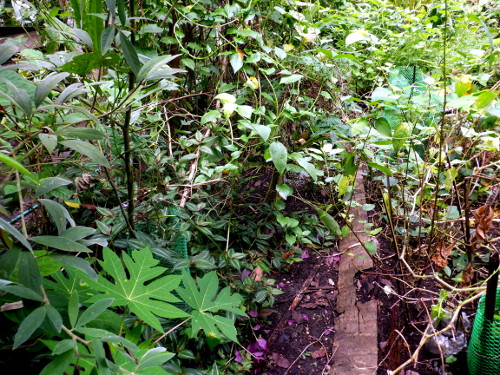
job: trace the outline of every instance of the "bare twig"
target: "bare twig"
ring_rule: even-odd
[[[190,168],[190,172],[188,176],[188,181],[191,185],[195,177],[198,165],[198,162],[201,154],[201,150],[199,147],[195,154],[195,158],[192,163]],[[184,188],[184,189],[179,206],[182,208],[185,207],[186,202],[190,192],[190,187],[189,185]],[[207,129],[204,135],[203,134],[203,138],[207,138],[210,134],[210,129]]]

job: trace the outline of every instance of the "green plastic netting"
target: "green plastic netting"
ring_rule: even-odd
[[[485,300],[485,296],[482,296],[479,303],[473,326],[471,338],[469,343],[467,356],[468,362],[468,366],[470,375],[498,375],[500,372],[500,320],[495,319],[491,321],[484,320]],[[495,310],[500,309],[500,294],[497,288]]]
[[[181,257],[187,259],[188,257],[188,252],[187,241],[186,237],[182,236],[178,236],[174,241],[172,249],[174,251]],[[172,207],[168,209],[169,215],[172,215],[171,221],[174,227],[177,229],[180,227],[180,224],[178,216],[178,210]]]
[[[412,102],[412,99],[419,97],[419,104],[431,108],[436,106],[436,111],[426,111],[425,120],[426,124],[433,121],[439,116],[439,105],[441,101],[438,97],[428,95],[430,86],[425,81],[428,76],[419,68],[415,66],[401,66],[393,68],[389,77],[389,84],[394,88],[396,88],[401,97],[399,101],[402,102],[406,101],[408,104]],[[409,121],[405,117],[405,113],[396,107],[392,108],[387,106],[383,116],[388,121],[392,128],[396,127],[401,122]]]

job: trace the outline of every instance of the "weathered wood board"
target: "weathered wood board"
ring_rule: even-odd
[[[354,232],[341,241],[340,248],[342,254],[339,267],[337,310],[340,314],[335,323],[335,352],[333,358],[334,362],[330,375],[370,375],[376,373],[378,349],[377,338],[377,301],[373,300],[363,303],[356,300],[356,288],[354,284],[354,279],[357,273],[373,267],[373,262],[361,244],[370,240],[370,236],[365,232],[365,224],[367,220],[367,214],[362,207],[351,207],[349,213],[355,218],[351,224]],[[367,169],[359,167],[355,181],[354,200],[362,206],[366,203],[362,172]]]

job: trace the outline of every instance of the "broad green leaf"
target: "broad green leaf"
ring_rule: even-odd
[[[365,248],[370,255],[376,255],[377,251],[377,244],[373,241],[368,241],[364,243]]]
[[[221,117],[221,115],[219,111],[215,110],[211,110],[203,115],[201,119],[201,125],[203,125],[207,123],[214,122]]]
[[[240,56],[238,52],[234,52],[234,53],[230,55],[229,60],[234,72],[235,73],[239,71],[243,66],[243,60],[241,56]]]
[[[351,179],[353,179],[349,176],[342,176],[342,177],[339,182],[338,181],[337,188],[338,194],[340,197],[347,193],[348,190],[351,183]]]
[[[394,130],[393,139],[393,148],[395,152],[399,152],[399,151],[405,144],[407,139],[410,135],[410,127],[408,123],[406,122],[400,122]]]
[[[49,192],[62,186],[65,186],[72,183],[72,181],[59,177],[50,177],[41,181],[36,191],[36,196],[40,196],[45,194]]]
[[[195,70],[196,64],[194,60],[187,58],[183,58],[185,59],[181,59],[181,64],[187,68],[188,68],[194,71]]]
[[[239,115],[245,118],[250,119],[254,110],[253,107],[246,105],[238,105],[238,107],[236,109]]]
[[[52,74],[48,76],[42,81],[37,85],[35,92],[35,106],[38,107],[47,97],[55,86],[63,80],[69,76],[69,73],[59,73],[57,74]]]
[[[117,0],[117,10],[121,24],[124,26],[127,25],[127,16],[126,11],[125,0]]]
[[[287,57],[287,53],[282,49],[278,47],[276,47],[275,46],[274,51],[277,57],[281,60],[285,59]]]
[[[78,252],[91,253],[91,250],[85,246],[77,242],[65,237],[59,236],[45,235],[47,236],[37,236],[30,239],[37,243],[53,248],[65,251],[74,252]]]
[[[393,175],[392,171],[388,168],[384,166],[377,163],[371,162],[369,162],[367,163],[369,167],[374,168],[380,171],[389,176],[391,176]]]
[[[90,128],[72,127],[67,127],[56,131],[56,135],[62,136],[66,138],[76,138],[82,140],[99,140],[105,138],[105,135],[101,132],[95,129]]]
[[[92,41],[93,52],[97,54],[101,55],[101,40],[105,25],[104,22],[108,16],[104,12],[104,2],[101,0],[87,0],[86,5],[87,10],[83,22],[83,29],[88,32]]]
[[[24,286],[29,288],[37,293],[41,294],[42,288],[42,277],[40,273],[39,266],[32,252],[22,251],[19,257],[18,272],[18,277],[19,283]]]
[[[304,158],[297,158],[296,161],[311,177],[314,182],[316,182],[319,175],[320,176],[324,173],[320,170],[316,169],[316,168],[313,164],[309,162]]]
[[[397,97],[397,96],[392,93],[389,89],[382,87],[378,87],[372,92],[371,96],[371,100],[374,101],[381,101],[392,102],[396,101]]]
[[[323,222],[323,223],[330,231],[330,232],[338,237],[342,237],[342,232],[340,227],[338,223],[330,214],[323,210],[319,209],[317,209],[319,219]]]
[[[61,331],[62,323],[62,318],[59,312],[51,305],[47,305],[46,307],[47,311],[47,316],[49,320],[58,333]]]
[[[6,292],[20,297],[37,301],[43,302],[43,297],[38,293],[24,286],[15,284],[7,280],[0,280],[0,289]]]
[[[284,184],[277,184],[276,187],[276,189],[279,194],[282,198],[286,200],[288,196],[292,195],[293,193],[293,188],[288,185]]]
[[[219,283],[216,272],[213,271],[198,279],[197,284],[187,271],[184,271],[182,277],[183,286],[176,289],[179,295],[188,305],[194,309],[191,314],[192,329],[191,333],[191,337],[196,337],[199,330],[204,330],[206,335],[210,337],[220,337],[221,333],[233,341],[238,342],[237,337],[237,332],[232,319],[213,314],[222,310],[239,315],[245,316],[244,312],[238,308],[243,298],[238,294],[231,295],[229,287],[224,288],[218,293],[219,287]]]
[[[10,59],[18,50],[18,47],[14,45],[7,42],[6,42],[0,45],[0,65],[4,63]]]
[[[14,227],[6,221],[4,219],[0,218],[0,228],[9,234],[14,238],[20,242],[23,246],[30,250],[32,250],[32,248],[30,244],[24,235],[23,235]]]
[[[112,26],[108,26],[103,32],[101,38],[101,54],[104,56],[108,51],[111,47],[112,44],[115,37],[115,28]]]
[[[69,297],[68,308],[67,312],[71,327],[75,327],[78,318],[79,312],[79,296],[78,291],[74,290]]]
[[[358,119],[351,123],[351,127],[350,132],[351,130],[351,135],[356,136],[362,134],[366,132],[370,125],[366,118],[359,118]]]
[[[55,104],[60,105],[61,105],[77,96],[87,93],[87,91],[83,86],[81,83],[73,83],[65,88],[61,94],[59,94],[55,101]],[[62,128],[65,129],[67,128]]]
[[[82,106],[72,105],[62,105],[50,104],[52,105],[47,105],[39,107],[38,111],[45,111],[51,109],[59,109],[65,112],[74,111],[82,113],[88,120],[92,121],[96,124],[100,124],[100,122],[98,118],[94,115],[86,108]],[[82,122],[82,119],[78,120]]]
[[[80,226],[76,226],[68,229],[60,234],[60,236],[63,236],[68,238],[74,241],[78,241],[82,239],[95,233],[97,231],[93,228]]]
[[[345,42],[346,46],[348,46],[357,42],[364,41],[370,41],[375,43],[379,40],[378,39],[377,37],[362,29],[358,29],[348,35]]]
[[[302,79],[303,77],[303,75],[297,74],[293,74],[291,75],[282,77],[280,80],[280,84],[291,84],[296,82]]]
[[[135,314],[147,324],[159,331],[163,331],[162,327],[156,316],[172,319],[188,316],[185,312],[166,302],[180,302],[174,295],[170,292],[180,284],[180,276],[172,275],[160,277],[167,269],[156,265],[160,262],[154,259],[150,250],[133,251],[131,257],[125,253],[121,254],[128,271],[128,276],[119,257],[110,248],[104,248],[103,255],[103,261],[99,261],[103,269],[110,277],[109,279],[99,275],[96,282],[85,275],[82,275],[90,286],[102,293],[91,298],[91,301],[97,301],[106,298],[114,298],[113,306],[128,306],[131,312]]]
[[[31,99],[26,90],[22,88],[18,87],[8,80],[4,79],[4,81],[9,89],[12,100],[25,114],[25,115],[29,117],[32,115],[33,111],[32,103]]]
[[[106,354],[103,341],[97,340],[93,337],[87,336],[87,339],[92,340],[91,344],[89,346],[91,352],[94,358],[97,365],[97,373],[100,375],[112,375],[111,370],[107,361]]]
[[[79,140],[65,140],[60,143],[65,146],[78,152],[88,157],[98,164],[107,168],[111,168],[109,162],[101,151],[95,146],[88,142],[83,141]]]
[[[59,234],[66,230],[66,226],[68,222],[73,228],[75,225],[75,223],[71,216],[65,207],[58,203],[54,201],[46,199],[39,199],[56,225],[58,229]]]
[[[357,169],[358,166],[356,162],[354,153],[348,153],[346,157],[345,156],[343,165],[344,173],[347,176],[352,176],[356,173]]]
[[[41,306],[30,313],[23,321],[20,325],[18,330],[15,335],[14,340],[13,349],[17,348],[30,338],[37,328],[39,328],[45,319],[47,311],[46,306]]]
[[[123,50],[125,58],[132,72],[137,76],[141,68],[141,64],[135,48],[129,39],[121,32],[119,33],[120,45]]]
[[[276,168],[280,174],[283,174],[286,168],[287,161],[288,155],[286,147],[280,142],[273,142],[270,146],[270,155],[273,162]]]
[[[83,272],[90,278],[97,281],[97,274],[91,266],[89,262],[84,259],[78,257],[67,255],[52,255],[51,257],[55,260],[61,263],[66,267],[75,269]]]
[[[55,347],[52,353],[54,355],[59,355],[66,352],[67,351],[76,347],[76,341],[75,341],[71,339],[65,339],[61,341],[55,346]]]
[[[1,253],[0,258],[0,273],[3,277],[10,278],[17,269],[22,250],[18,247],[12,247],[12,244],[7,244],[10,250]],[[0,229],[0,235],[3,235],[3,241],[6,242],[11,239],[10,238],[5,231]]]
[[[56,358],[46,365],[40,373],[40,375],[62,375],[67,372],[68,367],[73,359],[75,353],[75,349],[72,350],[68,350],[61,354],[56,356]]]
[[[51,154],[57,146],[58,140],[57,136],[53,134],[41,133],[38,136],[41,142],[47,150],[48,153]]]
[[[292,229],[298,226],[299,225],[299,221],[297,219],[283,216],[279,214],[275,216],[276,217],[279,224],[285,229],[290,228],[288,229]]]
[[[76,324],[76,327],[80,327],[83,326],[97,318],[100,315],[113,303],[114,299],[112,298],[107,298],[99,300],[92,305],[87,308],[80,316]]]
[[[489,90],[485,90],[477,96],[477,100],[474,106],[479,109],[487,106],[495,99],[497,95],[495,92]]]
[[[169,352],[163,347],[156,347],[158,348],[149,349],[143,356],[138,358],[139,366],[138,364],[137,370],[139,371],[147,368],[160,366],[174,357],[174,354]]]
[[[99,68],[102,61],[101,56],[95,53],[83,53],[73,57],[71,61],[69,61],[60,67],[61,70],[65,72],[78,75],[84,77],[90,72],[95,69]],[[61,104],[64,102],[58,98],[56,101],[57,104]]]
[[[35,181],[37,180],[36,177],[21,164],[16,160],[1,152],[0,153],[0,162],[5,164],[8,166],[17,170],[22,174],[30,178]]]
[[[83,334],[90,338],[94,338],[104,342],[108,342],[116,344],[120,343],[125,347],[134,351],[138,350],[137,346],[129,340],[125,338],[110,332],[103,329],[86,327],[80,327],[74,330]]]
[[[381,134],[388,137],[392,137],[392,131],[390,125],[385,117],[381,117],[375,120],[375,129]]]
[[[180,55],[169,55],[167,56],[160,56],[153,58],[144,64],[140,69],[137,75],[137,79],[139,82],[144,80],[148,80],[149,77],[162,67],[167,64],[174,59]]]
[[[246,128],[254,131],[265,141],[267,141],[271,133],[271,127],[264,125],[255,124],[250,122],[250,121],[241,119],[238,123],[242,125]]]
[[[74,35],[83,43],[83,44],[91,49],[93,48],[93,42],[91,37],[88,33],[87,31],[81,29],[75,28],[73,30]]]

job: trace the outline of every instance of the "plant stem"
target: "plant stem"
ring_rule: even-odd
[[[25,218],[23,214],[24,210],[23,198],[22,193],[20,181],[20,177],[19,172],[15,169],[16,181],[17,189],[19,201],[19,206],[21,215],[22,231],[23,235],[27,238],[28,238],[27,230],[26,227]]]
[[[62,325],[61,328],[69,335],[72,340],[77,341],[87,346],[91,344],[91,341],[87,341],[74,334],[71,330],[66,327],[67,326]]]
[[[123,126],[124,152],[124,157],[128,199],[127,214],[127,221],[129,229],[129,234],[131,237],[135,237],[134,209],[134,182],[133,165],[131,145],[130,127],[132,107],[130,105],[125,114],[125,118]],[[134,90],[135,78],[134,73],[130,70],[128,74],[129,82],[129,93]],[[134,15],[134,1],[129,1],[129,13],[132,18]],[[133,45],[135,41],[133,24],[132,23],[131,41]]]
[[[172,328],[166,332],[156,340],[154,342],[155,344],[175,330],[181,326],[185,323],[189,321],[192,317],[189,317],[183,321]]]

